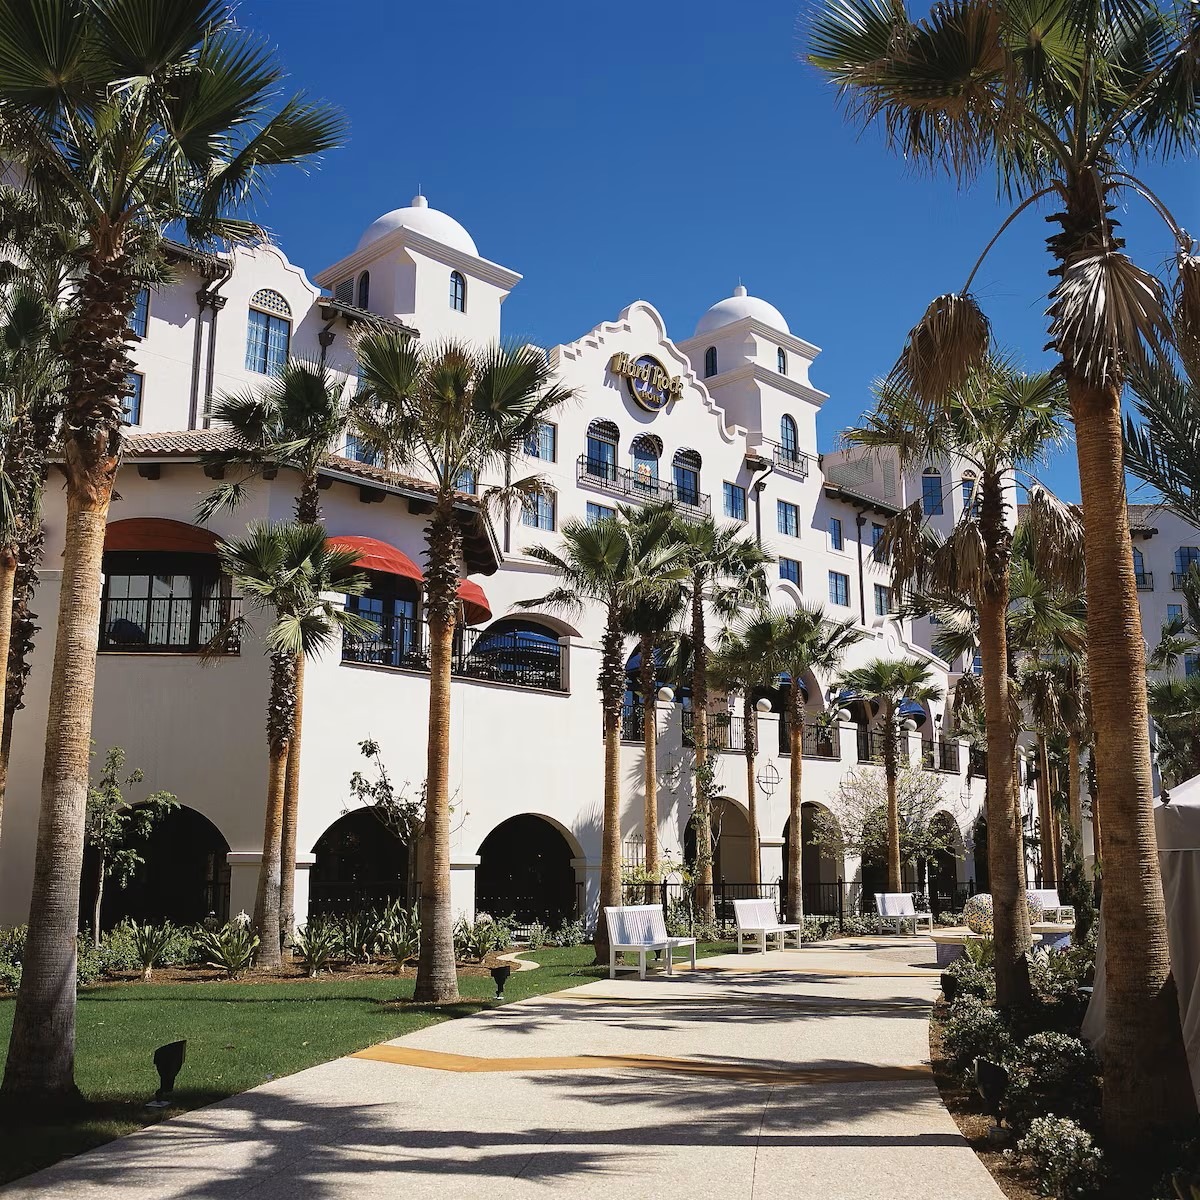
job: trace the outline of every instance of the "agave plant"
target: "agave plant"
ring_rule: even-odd
[[[229,922],[218,930],[212,931],[199,927],[196,932],[196,943],[207,965],[225,971],[227,979],[238,978],[253,966],[261,940],[246,922],[235,920]]]
[[[298,928],[294,936],[294,948],[300,956],[309,977],[316,977],[322,970],[326,970],[342,948],[341,933],[336,923],[315,917],[305,925]]]
[[[129,928],[135,953],[142,968],[142,980],[147,981],[151,980],[153,968],[159,964],[162,957],[169,946],[176,932],[170,922],[165,922],[160,926],[129,920]]]
[[[383,922],[379,913],[372,910],[354,912],[342,918],[339,927],[340,952],[347,962],[369,963],[373,954],[378,950],[383,932]]]

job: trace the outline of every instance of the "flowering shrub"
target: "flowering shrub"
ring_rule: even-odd
[[[965,956],[954,961],[947,969],[947,973],[957,978],[960,995],[973,995],[982,1000],[994,1000],[996,988],[994,968],[974,962]]]
[[[1052,1113],[1075,1120],[1090,1120],[1099,1104],[1099,1065],[1091,1048],[1079,1039],[1062,1033],[1043,1032],[1032,1035],[1017,1047],[1010,1065],[1010,1080],[1005,1099],[1006,1115],[1017,1128],[1032,1127],[1032,1122],[1041,1114]]]
[[[1051,1115],[1035,1119],[1018,1145],[1019,1152],[1028,1159],[1037,1176],[1037,1184],[1040,1194],[1064,1200],[1075,1200],[1090,1193],[1100,1182],[1103,1156],[1090,1134],[1069,1118]]]
[[[950,1008],[949,1015],[943,1030],[943,1045],[946,1055],[952,1066],[959,1070],[968,1070],[976,1058],[981,1056],[998,1061],[1007,1058],[1012,1052],[1012,1041],[1008,1030],[997,1012],[976,996],[968,994],[956,999]]]

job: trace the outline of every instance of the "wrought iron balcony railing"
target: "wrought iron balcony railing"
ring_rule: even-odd
[[[1143,571],[1135,573],[1136,585],[1138,591],[1149,591],[1153,590],[1154,585],[1152,572]]]
[[[104,598],[101,603],[98,649],[100,653],[196,653],[208,649],[218,634],[241,615],[241,598],[219,596],[179,597]],[[213,653],[236,656],[240,651],[240,638],[235,627],[226,636],[221,646],[211,648]]]
[[[711,495],[687,488],[682,488],[657,478],[648,471],[632,470],[582,453],[577,460],[577,482],[638,503],[671,503],[677,506],[685,517],[705,517],[711,512]]]
[[[922,765],[924,769],[957,774],[960,769],[959,743],[940,739],[922,739]]]
[[[765,444],[771,447],[772,460],[778,472],[788,474],[800,479],[806,479],[810,471],[811,456],[797,449],[785,446],[780,443],[768,440]]]

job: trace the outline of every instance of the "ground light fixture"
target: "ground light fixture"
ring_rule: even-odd
[[[154,1099],[146,1106],[157,1108],[168,1107],[171,1102],[169,1098],[173,1090],[176,1079],[184,1063],[187,1043],[185,1039],[163,1045],[156,1049],[153,1055],[153,1063],[159,1075],[160,1083]]]
[[[993,1135],[999,1130],[1002,1124],[1002,1105],[1008,1084],[1009,1074],[1006,1068],[1000,1064],[980,1056],[975,1062],[976,1091],[984,1103],[985,1110],[992,1115],[996,1123]]]
[[[512,967],[506,964],[493,967],[490,972],[496,986],[496,1000],[504,1000],[504,987],[511,973]]]
[[[940,984],[944,999],[948,1004],[952,1004],[958,995],[959,985],[957,977],[953,974],[949,972],[943,972],[940,976]]]

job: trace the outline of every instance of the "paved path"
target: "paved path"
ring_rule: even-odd
[[[702,960],[700,969],[667,979],[601,981],[446,1023],[268,1084],[99,1148],[0,1190],[3,1199],[119,1197],[123,1200],[375,1200],[398,1197],[408,1200],[530,1200],[535,1197],[698,1200],[1004,1200],[939,1101],[928,1067],[927,1016],[938,986],[927,939],[858,939],[796,951]]]

